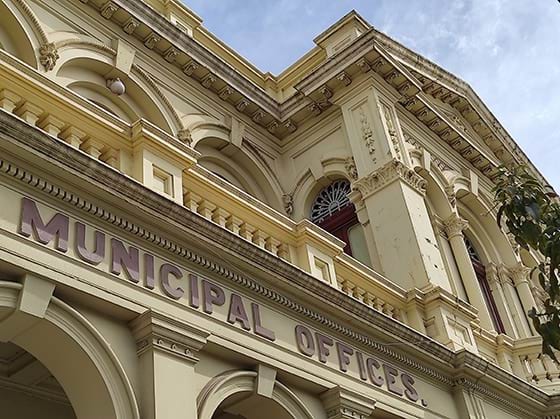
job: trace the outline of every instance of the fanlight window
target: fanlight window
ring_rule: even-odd
[[[320,224],[327,218],[346,207],[352,204],[347,196],[351,191],[350,183],[346,180],[337,180],[322,190],[316,198],[311,211],[311,221],[316,224]]]
[[[352,256],[356,259],[365,264],[371,267],[371,262],[363,228],[358,220],[353,203],[349,200],[348,195],[351,191],[350,183],[345,179],[335,181],[319,192],[312,206],[311,213],[311,221],[341,240],[345,243],[344,252]]]

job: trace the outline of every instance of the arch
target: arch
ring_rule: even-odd
[[[295,186],[293,191],[294,209],[294,219],[299,220],[310,217],[309,216],[314,199],[321,189],[327,186],[332,182],[338,179],[344,179],[350,181],[345,166],[346,158],[336,157],[332,157],[321,160],[321,165],[323,172],[321,177],[316,178],[310,169],[306,169],[299,173],[296,179]]]
[[[458,213],[469,222],[469,226],[468,233],[470,233],[471,239],[479,251],[479,254],[485,264],[492,262],[496,264],[502,263],[508,266],[513,266],[518,263],[518,259],[506,235],[498,225],[492,212],[491,207],[484,202],[485,198],[484,194],[477,196],[471,192],[467,192],[463,190],[463,194],[458,200]]]
[[[203,389],[197,398],[198,419],[212,419],[212,416],[219,407],[221,403],[229,397],[238,393],[249,392],[251,393],[256,392],[256,386],[257,372],[253,371],[228,371],[211,379]],[[274,383],[273,390],[269,398],[277,403],[295,419],[313,419],[312,415],[301,400],[286,386],[276,380]]]
[[[144,118],[170,134],[176,134],[184,128],[182,123],[176,112],[167,98],[148,74],[136,65],[132,64],[129,74],[125,74],[116,70],[115,63],[116,51],[110,47],[88,39],[79,39],[73,38],[59,41],[55,43],[60,57],[54,69],[54,73],[58,83],[81,95],[106,110],[111,109],[112,113],[129,123]],[[118,75],[124,82],[126,86],[125,94],[118,96],[110,93],[106,86],[106,79]]]
[[[0,0],[0,15],[2,18],[0,21],[0,48],[6,51],[32,67],[38,69],[37,53],[42,45],[46,45],[48,41],[47,37],[44,31],[41,27],[33,12],[23,0],[8,1]]]
[[[108,343],[80,313],[56,297],[52,297],[43,318],[14,337],[12,342],[29,352],[46,366],[63,387],[78,418],[83,419],[108,418],[139,419],[139,412],[131,384],[122,366]],[[17,309],[20,293],[24,292],[22,284],[4,281],[0,281],[0,322],[6,321]]]
[[[245,139],[241,139],[240,144],[234,143],[230,137],[230,129],[218,122],[209,122],[207,117],[199,116],[196,121],[186,126],[191,133],[192,141],[191,146],[201,153],[198,160],[199,164],[214,173],[241,189],[278,210],[282,209],[281,198],[283,192],[274,174],[267,164],[250,145]]]
[[[420,166],[415,167],[414,170],[427,181],[426,184],[426,198],[431,208],[440,219],[444,220],[451,216],[454,213],[455,209],[451,200],[450,202],[450,196],[447,192],[450,188],[447,178],[443,172],[433,163],[429,171]]]

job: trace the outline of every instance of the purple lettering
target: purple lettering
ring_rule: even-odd
[[[337,351],[339,363],[339,369],[344,372],[347,372],[348,368],[349,363],[350,365],[350,360],[349,356],[353,355],[354,351],[353,349],[346,345],[340,342],[337,342],[336,347],[337,347]]]
[[[399,373],[397,369],[387,364],[383,364],[383,368],[385,373],[385,377],[387,382],[387,387],[389,391],[400,396],[404,395],[403,394],[403,390],[396,385],[396,379]]]
[[[315,346],[312,334],[309,329],[302,325],[297,325],[295,328],[296,337],[296,341],[298,348],[300,352],[307,356],[313,356],[315,352]]]
[[[271,341],[275,341],[276,339],[274,332],[264,327],[262,324],[259,305],[255,303],[251,303],[251,307],[253,316],[254,326],[254,333]]]
[[[193,274],[189,274],[189,285],[190,283],[189,290],[190,288],[189,297],[189,305],[194,308],[198,309],[200,305],[199,300],[199,287],[198,278],[197,276]]]
[[[126,250],[124,245],[120,240],[112,238],[111,243],[112,256],[111,261],[111,274],[120,275],[123,267],[124,267],[130,281],[137,283],[139,282],[139,252],[137,248],[130,246],[128,251]]]
[[[419,398],[419,396],[417,390],[413,387],[415,382],[413,378],[409,375],[404,373],[401,376],[401,381],[405,389],[404,392],[405,396],[410,400],[414,402],[416,402]]]
[[[175,288],[171,286],[169,279],[170,274],[174,276],[178,280],[183,277],[181,270],[177,267],[167,263],[163,263],[160,268],[160,280],[165,294],[172,298],[177,300],[181,298],[184,294],[184,290],[179,286]]]
[[[367,358],[366,364],[368,373],[370,379],[373,384],[379,387],[383,386],[384,382],[384,381],[383,377],[377,374],[376,369],[379,369],[381,366],[377,360],[373,358]]]
[[[208,314],[212,314],[214,305],[222,306],[225,302],[225,294],[222,288],[207,281],[203,279],[202,284],[204,298],[203,311]]]
[[[326,364],[329,354],[330,356],[329,345],[331,348],[334,344],[334,341],[329,337],[323,335],[319,333],[316,333],[318,352],[319,361]]]
[[[76,251],[79,257],[84,261],[93,265],[97,265],[102,262],[105,256],[105,234],[96,230],[94,233],[95,248],[94,252],[90,252],[86,247],[85,243],[86,227],[82,222],[75,222],[76,240]]]
[[[239,295],[231,293],[231,297],[229,311],[227,321],[232,324],[239,322],[244,330],[251,331],[250,323],[242,299]]]
[[[69,218],[62,214],[58,213],[53,216],[49,222],[45,225],[40,215],[35,202],[27,198],[22,198],[22,209],[21,222],[19,228],[19,234],[29,238],[33,235],[39,243],[48,244],[56,237],[55,249],[65,253],[68,249],[69,223]]]
[[[155,288],[155,267],[154,256],[150,254],[146,253],[144,256],[145,278],[145,287],[152,290]]]

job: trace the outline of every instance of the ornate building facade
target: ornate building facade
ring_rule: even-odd
[[[527,310],[542,303],[542,290],[528,275],[540,256],[520,249],[495,222],[492,189],[499,165],[532,164],[468,84],[373,28],[353,11],[313,40],[317,46],[278,76],[258,70],[205,29],[200,18],[176,0],[0,0],[0,410],[2,418],[237,419],[268,419],[521,418],[560,418],[560,369],[540,354],[540,340],[525,317]]]

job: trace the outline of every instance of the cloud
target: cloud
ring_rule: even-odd
[[[313,47],[312,39],[353,8],[377,28],[465,80],[471,85],[534,163],[554,186],[560,191],[560,171],[557,167],[560,156],[560,131],[557,127],[560,114],[560,4],[552,0],[533,1],[487,0],[305,0],[243,0],[188,0],[187,5],[203,18],[206,27],[262,70],[277,74]]]

